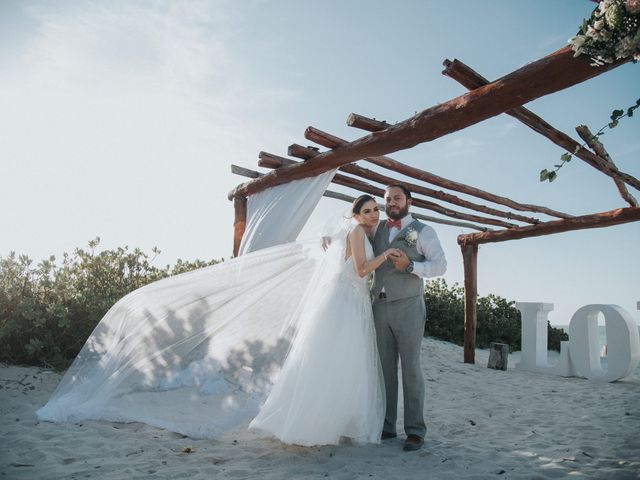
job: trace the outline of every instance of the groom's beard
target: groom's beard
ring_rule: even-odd
[[[405,207],[400,209],[397,211],[385,211],[386,215],[393,220],[400,220],[405,217],[408,213],[409,206],[405,204]]]

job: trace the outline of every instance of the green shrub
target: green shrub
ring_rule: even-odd
[[[476,344],[479,348],[489,348],[491,342],[507,343],[512,351],[521,349],[521,315],[518,309],[514,307],[515,302],[507,300],[501,297],[491,294],[484,297],[479,297],[477,303],[477,321]]]
[[[456,283],[449,287],[444,279],[440,278],[425,283],[425,299],[427,307],[427,321],[424,334],[461,345],[464,343],[464,289]],[[491,342],[507,343],[512,351],[521,350],[521,314],[515,307],[515,302],[490,294],[485,297],[479,297],[477,303],[477,315],[476,348],[489,348]],[[548,348],[560,351],[560,342],[568,339],[567,333],[548,324]]]
[[[440,278],[425,283],[425,300],[427,311],[427,321],[425,327],[425,335],[430,336],[462,345],[464,334],[464,290],[457,283],[449,287],[444,279]]]
[[[113,304],[128,293],[149,283],[173,275],[215,264],[223,260],[201,261],[177,261],[174,266],[157,267],[152,264],[160,251],[152,248],[153,258],[138,249],[130,250],[127,246],[95,253],[100,241],[96,238],[88,244],[88,250],[76,249],[72,255],[65,253],[59,265],[53,256],[36,265],[26,256],[12,253],[5,258],[0,257],[0,361],[15,364],[39,365],[64,368],[73,360],[96,325]],[[448,285],[444,279],[437,279],[426,283],[425,293],[428,315],[425,334],[462,345],[464,324],[464,290],[458,284]],[[478,298],[477,348],[488,348],[490,342],[497,341],[509,344],[512,350],[520,350],[520,314],[513,302],[494,295]],[[549,348],[559,350],[560,341],[569,338],[562,330],[549,327]]]
[[[179,260],[173,265],[160,268],[151,264],[160,251],[156,248],[152,249],[153,259],[139,249],[129,250],[127,246],[95,253],[100,241],[96,239],[90,242],[88,250],[76,249],[72,255],[65,253],[59,266],[53,256],[36,265],[25,255],[16,256],[13,252],[6,258],[0,257],[0,361],[17,364],[41,365],[64,368],[73,360],[88,337],[102,317],[113,304],[128,293],[156,280],[220,262],[216,259],[209,262],[198,260],[192,262]]]

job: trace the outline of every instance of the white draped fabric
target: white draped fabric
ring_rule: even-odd
[[[127,295],[111,308],[97,326],[64,376],[48,403],[37,412],[39,419],[51,421],[78,421],[84,419],[143,422],[197,438],[213,437],[254,417],[277,375],[301,323],[301,306],[322,293],[321,285],[344,264],[344,241],[346,229],[341,230],[328,254],[322,252],[319,240],[271,246],[295,239],[335,172],[329,172],[318,177],[295,182],[249,199],[250,222],[247,239],[243,244],[245,255],[222,263],[152,283]]]
[[[279,244],[295,241],[320,199],[335,174],[335,169],[315,177],[295,181],[270,188],[249,197],[247,201],[247,219],[245,231],[241,242],[239,251],[240,255]]]

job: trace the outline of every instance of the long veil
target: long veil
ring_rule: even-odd
[[[319,239],[267,247],[222,263],[152,283],[125,296],[108,311],[85,344],[46,405],[36,412],[40,419],[51,421],[75,421],[86,419],[117,421],[139,421],[196,438],[211,438],[254,417],[273,383],[304,318],[301,307],[333,277],[343,262],[348,221],[333,222],[332,243],[328,251],[324,253]],[[328,183],[333,172],[321,181]]]

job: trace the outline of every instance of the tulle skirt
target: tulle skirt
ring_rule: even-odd
[[[344,438],[356,443],[379,443],[384,417],[385,399],[375,335],[371,303],[365,280],[356,277],[350,259],[344,266],[344,270],[320,291],[316,291],[306,299],[299,332],[272,390],[265,403],[250,425],[250,429],[278,437],[282,442],[307,446],[337,444]]]
[[[383,399],[368,293],[365,283],[345,275],[344,242],[336,242],[325,254],[316,240],[305,243],[293,243],[269,248],[202,269],[158,281],[129,294],[114,305],[97,326],[49,400],[36,414],[42,421],[73,422],[88,419],[124,422],[138,421],[196,438],[213,438],[230,429],[246,426],[255,417],[279,375],[285,358],[289,369],[269,405],[281,405],[279,390],[294,397],[296,411],[285,424],[288,441],[304,444],[336,443],[341,435],[364,441],[378,440]]]
[[[87,419],[123,422],[139,421],[196,438],[210,438],[250,421],[257,412],[279,371],[297,329],[298,310],[319,261],[315,245],[292,243],[263,250],[215,265],[152,283],[127,295],[113,306],[97,326],[64,376],[51,398],[36,414],[42,420],[57,422],[74,422]]]

